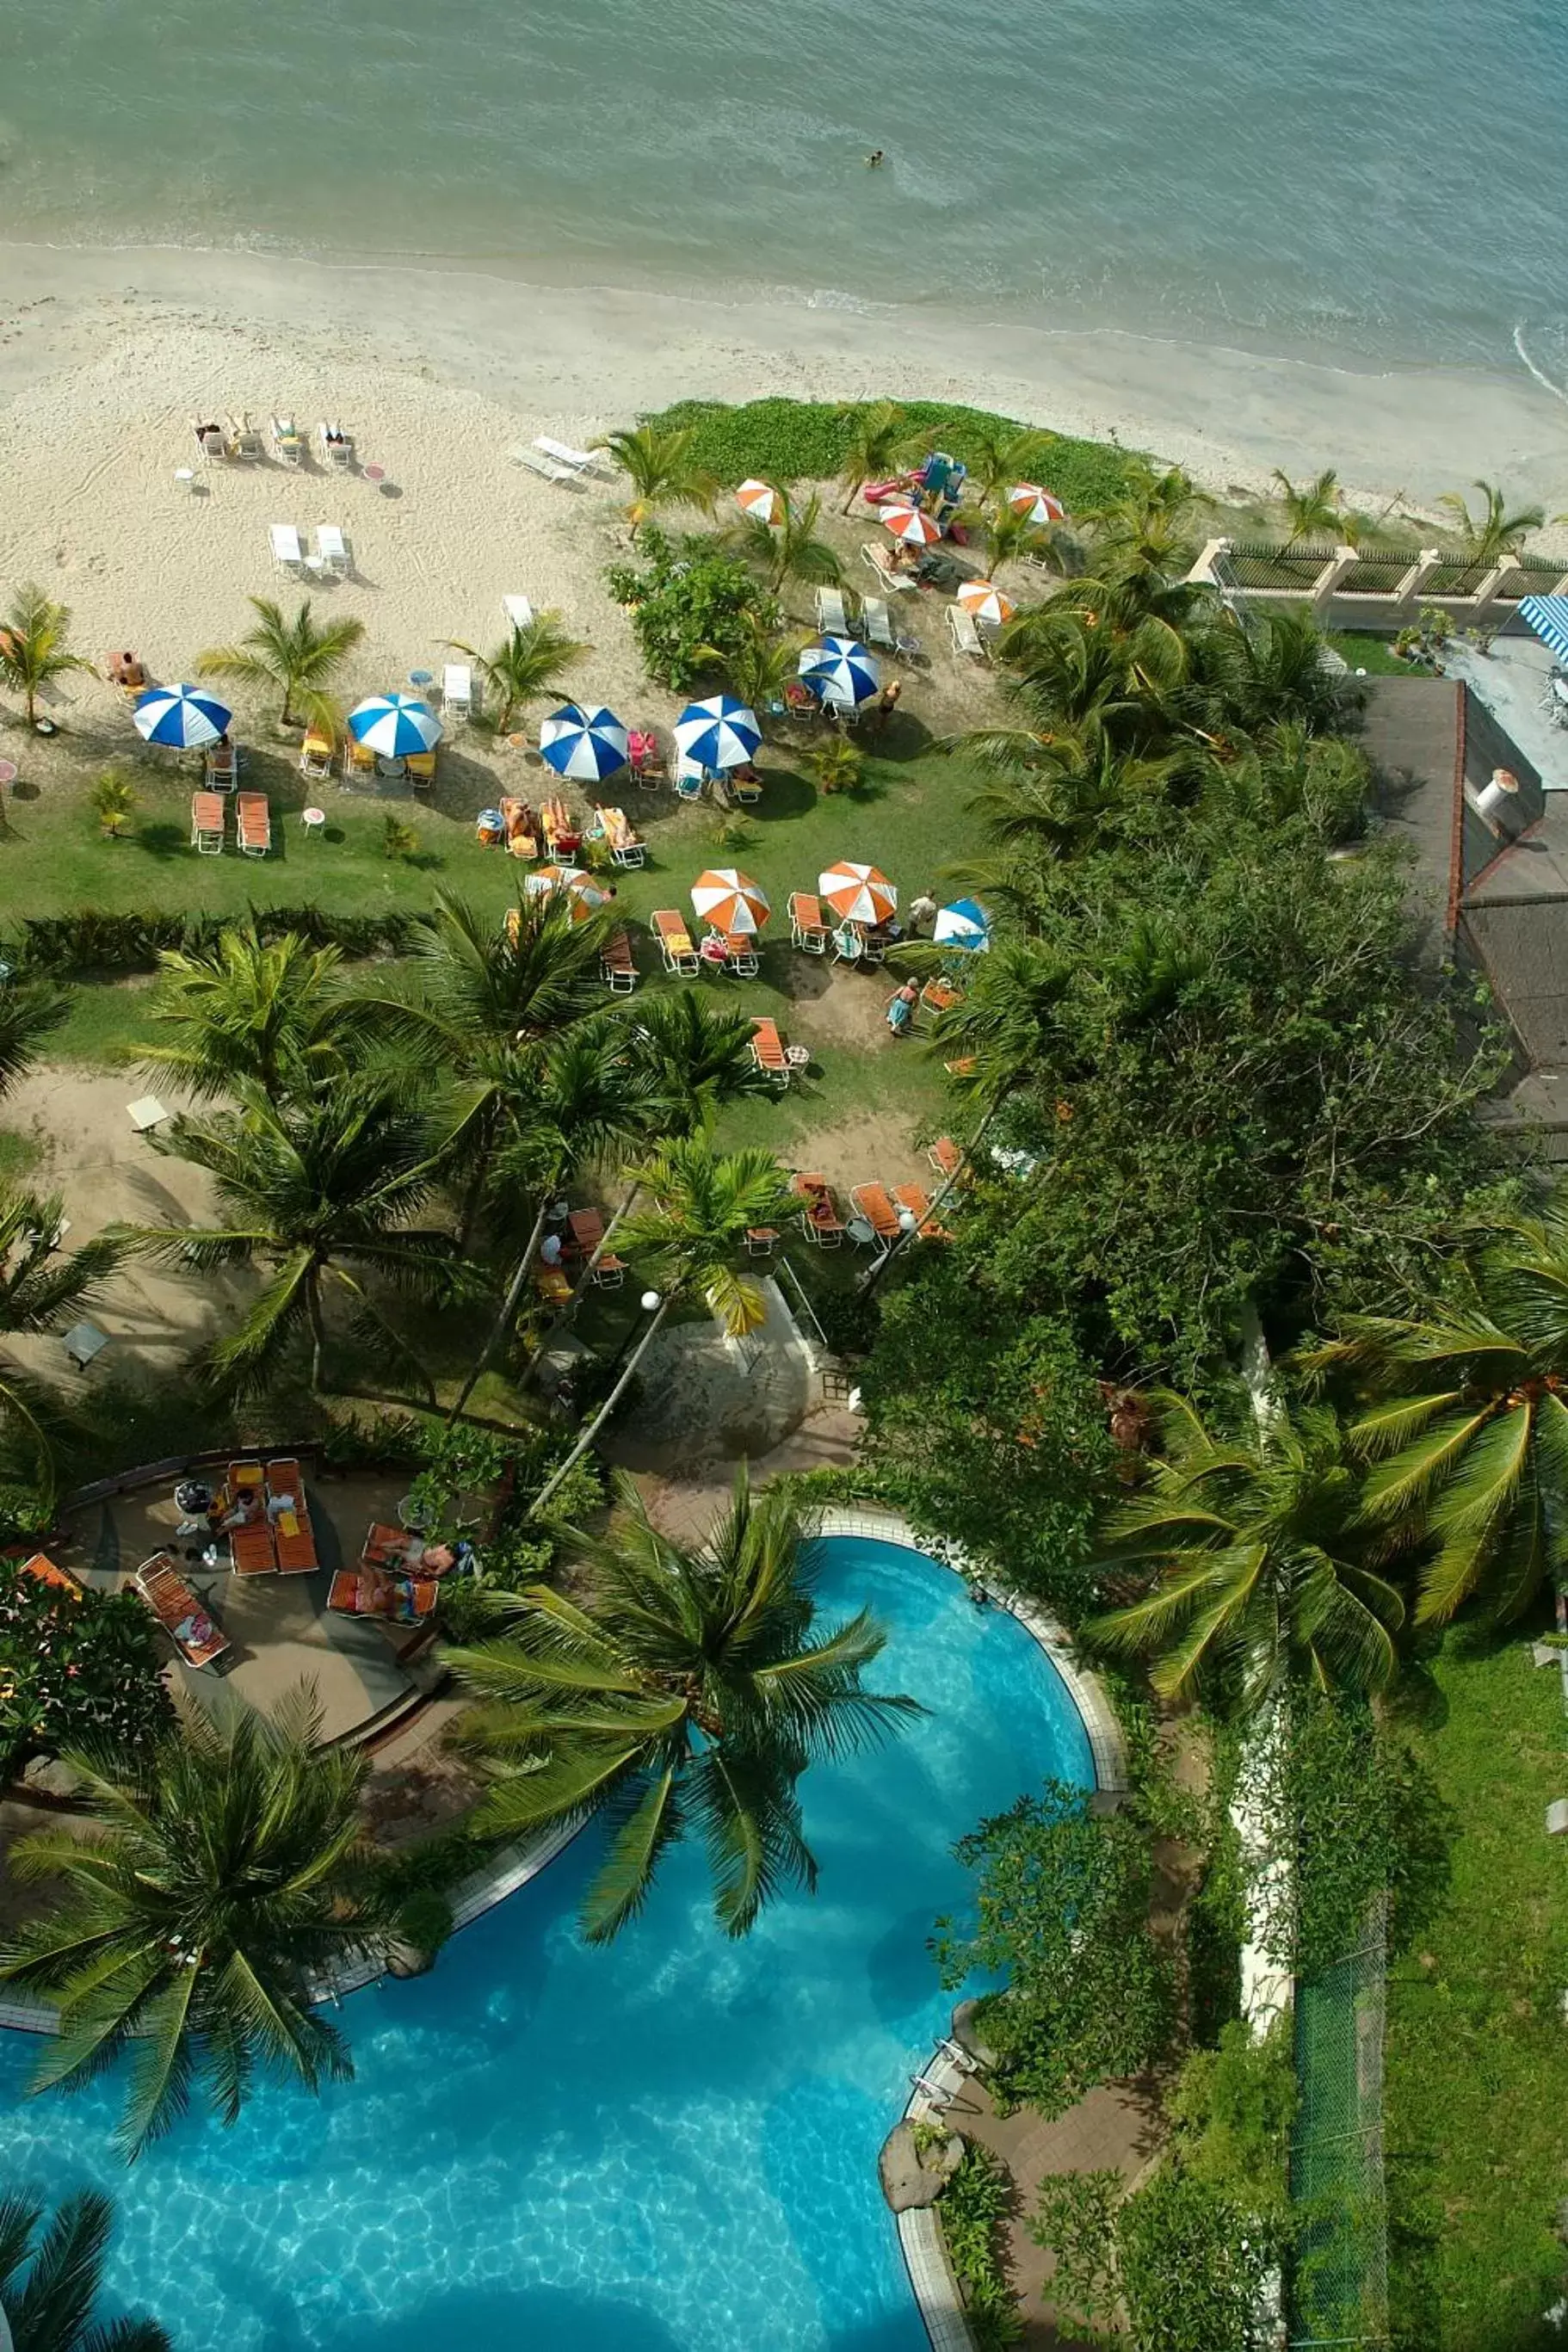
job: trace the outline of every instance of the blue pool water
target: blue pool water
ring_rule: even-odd
[[[815,1771],[805,1789],[806,1831],[823,1869],[818,1895],[783,1900],[740,1945],[713,1927],[698,1854],[675,1854],[646,1914],[608,1950],[586,1948],[573,1923],[595,1843],[588,1832],[539,1879],[455,1939],[431,1977],[367,1990],[344,2004],[358,2080],[319,2099],[272,2089],[227,2133],[193,2117],[127,2174],[108,2149],[111,2091],[20,2104],[31,2038],[0,2034],[0,2182],[35,2181],[55,2194],[94,2180],[117,2196],[121,2218],[108,2282],[114,2304],[155,2314],[186,2352],[919,2352],[924,2342],[875,2176],[875,2155],[949,2010],[925,1946],[934,1916],[963,1904],[968,1879],[950,1853],[954,1837],[1049,1774],[1090,1780],[1089,1743],[1066,1688],[1024,1629],[996,1610],[975,1611],[953,1576],[903,1548],[835,1538],[821,1547],[820,1596],[831,1618],[868,1603],[890,1630],[874,1682],[914,1694],[932,1711],[890,1748]]]

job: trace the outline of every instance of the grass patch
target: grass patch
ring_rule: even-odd
[[[1436,1920],[1391,1973],[1386,2064],[1386,2153],[1391,2220],[1391,2295],[1397,2343],[1430,2352],[1521,2352],[1561,2340],[1540,2318],[1562,2293],[1566,2258],[1552,2226],[1568,2182],[1568,2038],[1561,2001],[1568,1979],[1568,1851],[1544,1832],[1545,1806],[1568,1790],[1568,1730],[1558,1674],[1531,1666],[1527,1640],[1517,1634],[1497,1648],[1476,1648],[1451,1633],[1434,1666],[1418,1719],[1407,1727],[1456,1816],[1450,1890]]]
[[[1397,676],[1405,677],[1423,675],[1392,652],[1392,637],[1368,632],[1345,631],[1327,633],[1327,642],[1341,654],[1352,671],[1363,668],[1371,676]]]
[[[718,403],[685,401],[639,420],[662,430],[693,426],[695,462],[730,485],[753,474],[782,481],[830,478],[839,471],[848,436],[848,422],[836,404],[773,397],[734,406]],[[1047,468],[1051,488],[1072,510],[1094,508],[1123,495],[1142,460],[1116,445],[1055,436]],[[980,433],[1029,430],[1021,421],[966,406],[911,400],[901,404],[914,429],[929,436],[931,443],[963,459]]]
[[[91,1067],[110,1068],[126,1065],[151,1035],[146,1008],[153,983],[149,978],[79,980],[69,988],[67,1017],[47,1037],[47,1051],[49,1058],[78,1062]]]

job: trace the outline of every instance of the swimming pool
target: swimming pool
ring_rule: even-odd
[[[784,1898],[743,1943],[730,1943],[712,1924],[700,1854],[676,1853],[644,1915],[608,1949],[587,1948],[574,1930],[575,1906],[595,1854],[590,1830],[539,1878],[454,1939],[431,1976],[360,1992],[343,2005],[358,2079],[321,2097],[267,2089],[230,2133],[191,2117],[128,2173],[110,2151],[110,2092],[19,2102],[36,2052],[30,2036],[0,2033],[0,2184],[37,2183],[55,2195],[92,2181],[116,2196],[121,2215],[107,2283],[110,2301],[158,2316],[185,2352],[920,2352],[925,2341],[876,2178],[875,2156],[950,2009],[925,1947],[934,1916],[963,1903],[967,1877],[951,1857],[953,1838],[1049,1774],[1090,1781],[1089,1744],[1067,1688],[1026,1630],[1000,1611],[974,1609],[952,1574],[900,1545],[835,1537],[820,1545],[819,1596],[830,1620],[868,1604],[890,1632],[870,1683],[912,1693],[932,1711],[888,1748],[815,1769],[803,1788],[806,1832],[822,1865],[818,1895]]]

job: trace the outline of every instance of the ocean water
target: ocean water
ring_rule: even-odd
[[[804,1788],[806,1832],[822,1867],[818,1895],[784,1898],[738,1944],[715,1928],[699,1853],[672,1854],[644,1916],[606,1950],[585,1947],[574,1927],[576,1902],[596,1855],[588,1832],[537,1880],[456,1938],[429,1977],[357,1993],[342,2007],[359,2078],[316,2099],[272,2088],[227,2132],[191,2116],[128,2172],[110,2152],[113,2084],[25,2104],[19,2095],[37,2053],[29,2036],[0,2033],[0,2180],[62,2192],[95,2181],[116,2198],[120,2219],[108,2283],[112,2306],[155,2313],[181,2352],[920,2352],[925,2341],[876,2178],[876,2154],[950,2011],[924,1944],[938,1914],[962,1910],[969,1888],[952,1841],[1049,1774],[1086,1784],[1093,1776],[1083,1725],[1054,1667],[1014,1619],[972,1606],[955,1577],[904,1548],[836,1539],[823,1546],[819,1591],[828,1623],[868,1604],[890,1633],[871,1685],[912,1693],[931,1710],[890,1747],[816,1769]]]
[[[1552,0],[973,0],[960,12],[937,0],[865,9],[829,0],[13,0],[0,14],[0,235],[66,242],[165,242],[427,259],[534,279],[767,292],[846,307],[920,304],[1065,327],[1106,324],[1290,353],[1517,365],[1515,340],[1554,384],[1568,375],[1568,13]]]

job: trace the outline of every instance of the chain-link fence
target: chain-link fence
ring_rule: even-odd
[[[1363,1943],[1334,1967],[1296,1986],[1294,2051],[1299,2102],[1290,2150],[1289,2188],[1299,2228],[1287,2301],[1290,2352],[1326,2352],[1329,2347],[1380,2352],[1388,2341],[1387,2223],[1384,2170],[1383,2104],[1386,1972],[1386,1906],[1379,1899],[1369,1915]]]

